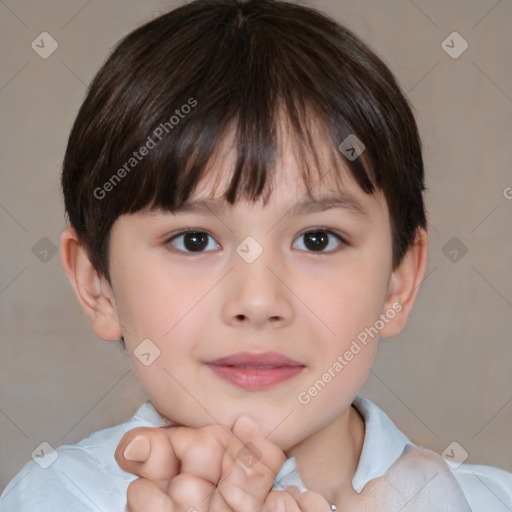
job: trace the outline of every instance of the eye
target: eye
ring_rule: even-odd
[[[315,229],[302,233],[297,240],[304,240],[304,244],[308,252],[333,252],[340,246],[346,244],[345,240],[339,235],[331,231],[319,228],[315,228]],[[334,238],[338,241],[336,246],[336,242],[333,242]],[[331,248],[328,250],[323,250],[327,247]]]
[[[216,249],[220,248],[219,246],[209,234],[203,231],[192,229],[182,231],[172,236],[166,243],[170,243],[179,250],[186,253],[197,253],[206,252],[206,248],[210,247],[209,250]],[[209,245],[208,241],[209,237],[214,243]]]

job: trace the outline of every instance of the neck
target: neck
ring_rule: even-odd
[[[352,479],[357,468],[363,445],[365,428],[363,419],[353,407],[349,407],[341,415],[318,431],[288,451],[287,456],[296,458],[297,469],[305,486],[310,490],[322,495],[331,503],[335,503],[338,496],[346,492],[353,493]]]

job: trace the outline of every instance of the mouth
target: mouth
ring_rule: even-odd
[[[305,365],[276,352],[266,352],[257,354],[246,352],[231,355],[208,362],[205,364],[219,377],[245,389],[257,390],[269,388],[296,376],[305,368]]]

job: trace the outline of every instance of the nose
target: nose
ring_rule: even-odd
[[[227,324],[237,327],[252,328],[260,330],[271,328],[281,328],[292,323],[294,314],[292,286],[282,264],[274,257],[270,257],[270,251],[264,251],[258,258],[250,263],[238,255],[234,255],[234,267],[227,277],[222,314],[224,320]]]

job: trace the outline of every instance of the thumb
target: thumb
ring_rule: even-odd
[[[170,439],[170,430],[174,427],[158,428],[140,427],[129,431],[123,436],[115,452],[115,458],[121,469],[158,484],[162,489],[166,489],[169,480],[178,474],[179,463],[174,452]]]

